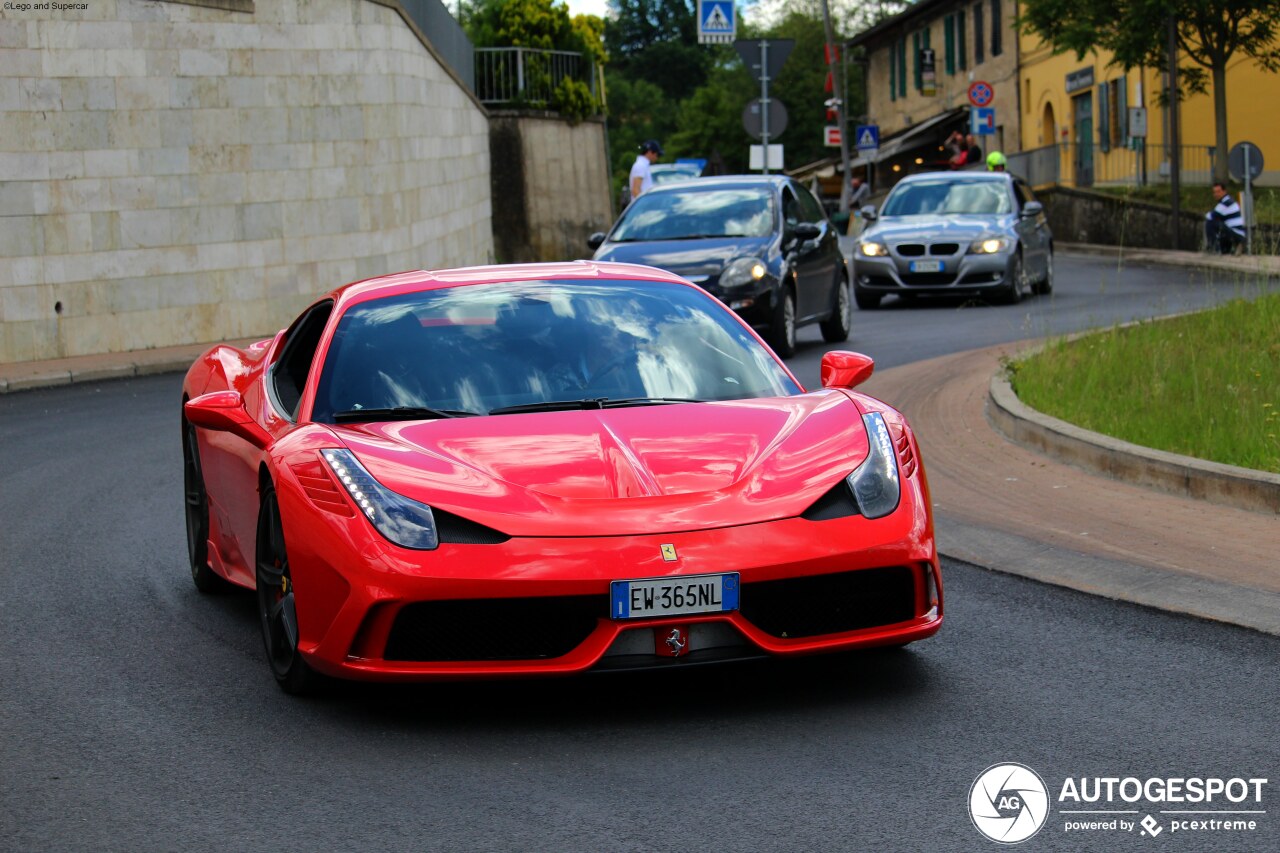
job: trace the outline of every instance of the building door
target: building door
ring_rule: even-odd
[[[1091,90],[1072,98],[1076,141],[1074,162],[1076,183],[1077,187],[1090,187],[1093,182],[1093,106]]]

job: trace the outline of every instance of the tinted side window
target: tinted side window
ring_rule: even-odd
[[[792,231],[798,223],[805,220],[804,213],[796,196],[790,187],[784,187],[783,192],[784,229],[788,232]]]
[[[799,198],[806,222],[820,223],[825,220],[826,216],[821,204],[808,189],[802,186],[796,186],[795,190]]]
[[[281,354],[271,371],[271,386],[276,401],[284,414],[291,420],[296,420],[298,407],[315,356],[319,341],[333,307],[333,302],[325,302],[314,306],[298,319],[286,335]]]

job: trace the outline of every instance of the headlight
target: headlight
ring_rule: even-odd
[[[882,416],[878,413],[870,413],[863,416],[864,425],[868,434],[870,449],[868,457],[847,479],[862,514],[869,519],[882,517],[894,511],[898,505],[900,494],[900,484],[897,460],[891,436]]]
[[[722,288],[733,288],[755,283],[764,278],[767,273],[767,269],[761,260],[749,257],[736,259],[727,266],[720,277],[720,284]]]
[[[888,249],[883,243],[872,241],[867,241],[859,243],[859,250],[864,256],[871,257],[883,257],[888,256]]]
[[[390,541],[403,547],[418,550],[432,550],[438,547],[438,537],[433,515],[430,507],[387,489],[375,480],[350,451],[341,449],[322,449],[322,455],[345,489],[378,532]]]
[[[970,247],[970,252],[976,254],[992,254],[1008,250],[1010,243],[1008,239],[1001,237],[989,237],[977,240],[972,243]]]

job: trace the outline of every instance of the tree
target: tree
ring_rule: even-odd
[[[697,43],[696,0],[610,0],[615,14],[605,22],[605,43],[612,66],[618,74],[633,80],[646,80],[658,86],[667,98],[674,102],[685,98],[706,81],[716,53]]]
[[[1166,27],[1157,24],[1175,16],[1179,49],[1200,68],[1179,68],[1180,92],[1206,93],[1208,79],[1212,79],[1215,133],[1214,179],[1226,181],[1228,151],[1226,69],[1237,53],[1253,59],[1270,72],[1280,71],[1280,50],[1275,43],[1280,22],[1280,0],[1024,0],[1018,24],[1025,33],[1037,35],[1057,52],[1074,51],[1081,60],[1089,52],[1101,48],[1114,54],[1112,64],[1128,70],[1137,66],[1166,67]]]

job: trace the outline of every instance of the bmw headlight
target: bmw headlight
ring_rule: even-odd
[[[724,270],[719,279],[721,288],[729,289],[753,284],[764,278],[767,273],[767,269],[762,261],[756,258],[747,257],[737,259],[730,263]]]
[[[859,250],[862,255],[869,257],[886,257],[889,253],[885,244],[874,241],[864,241],[859,244]]]
[[[418,550],[432,550],[438,547],[438,537],[434,518],[430,507],[392,491],[377,482],[349,450],[341,449],[326,449],[321,451],[325,460],[360,510],[370,521],[378,532],[390,541],[403,547]]]
[[[881,414],[870,413],[863,416],[864,425],[868,434],[870,449],[868,457],[847,479],[862,514],[869,519],[880,518],[894,511],[898,505],[900,494],[900,482],[897,460],[889,430]]]
[[[970,247],[970,252],[974,254],[993,254],[1005,251],[1010,247],[1010,242],[1007,238],[1001,237],[986,237],[973,242]]]

